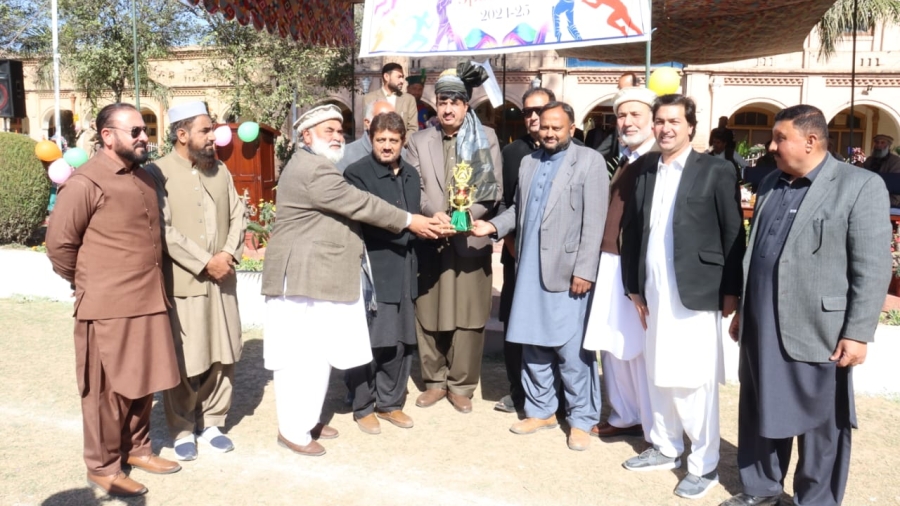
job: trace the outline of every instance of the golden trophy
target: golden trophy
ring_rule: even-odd
[[[457,232],[466,232],[471,230],[472,226],[472,222],[469,211],[474,202],[473,200],[476,189],[475,185],[467,185],[471,178],[473,170],[472,166],[465,162],[461,162],[453,169],[452,182],[448,190],[449,196],[449,201],[452,211],[451,220],[451,224]]]

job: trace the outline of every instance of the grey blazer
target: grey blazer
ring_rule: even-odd
[[[892,235],[889,217],[889,197],[882,179],[870,172],[836,160],[828,154],[828,159],[810,187],[798,210],[780,257],[777,278],[777,318],[782,342],[786,352],[793,359],[804,362],[827,363],[841,337],[864,342],[872,342],[891,275],[892,265],[890,250]],[[782,171],[774,171],[762,180],[756,202],[757,213],[765,210],[768,194],[774,187]],[[750,233],[749,244],[743,262],[744,290],[756,239],[755,222]]]
[[[609,180],[603,155],[592,149],[572,144],[568,149],[562,165],[553,180],[546,207],[542,217],[540,233],[540,262],[542,283],[547,291],[560,292],[569,290],[573,276],[595,282],[600,256],[600,245],[606,220]],[[497,228],[497,237],[503,237],[517,229],[523,229],[532,181],[544,151],[540,149],[522,160],[514,203],[504,212],[490,221]],[[521,231],[516,237],[516,258],[521,258]]]
[[[304,296],[319,300],[339,302],[353,302],[360,296],[360,270],[363,251],[363,242],[360,222],[398,233],[406,227],[407,213],[393,205],[348,183],[334,165],[325,158],[300,149],[296,152],[285,167],[278,182],[276,197],[277,218],[267,248],[262,281],[262,294],[268,296]]]
[[[448,212],[449,208],[448,191],[446,187],[446,175],[444,164],[442,131],[439,126],[419,131],[410,138],[407,147],[408,156],[406,160],[420,173],[422,189],[421,208],[424,215],[430,217],[439,212]],[[459,234],[449,239],[458,254],[469,257],[491,255],[492,245],[490,238],[469,236]],[[483,127],[489,140],[494,172],[498,187],[502,189],[502,160],[497,138],[493,128]],[[502,196],[502,191],[498,191],[493,201],[476,203],[469,209],[474,220],[490,218]]]

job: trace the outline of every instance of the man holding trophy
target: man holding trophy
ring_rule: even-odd
[[[458,412],[467,413],[472,409],[471,398],[480,378],[485,325],[489,317],[491,305],[491,262],[492,244],[489,238],[478,238],[451,232],[436,241],[421,241],[417,253],[419,261],[419,297],[416,302],[417,336],[422,374],[427,390],[415,401],[418,407],[429,407],[446,397]],[[482,125],[468,105],[472,89],[488,80],[485,69],[464,62],[455,70],[445,71],[435,85],[439,126],[422,130],[412,135],[408,143],[409,161],[420,173],[422,184],[421,206],[423,214],[453,225],[457,232],[468,231],[473,219],[490,219],[500,198],[502,163],[497,137],[493,130]]]

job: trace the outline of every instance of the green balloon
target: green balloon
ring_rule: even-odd
[[[78,147],[74,147],[68,149],[63,156],[63,158],[71,167],[76,168],[88,161],[89,157],[87,153],[84,149]]]
[[[247,143],[252,142],[256,140],[259,134],[259,124],[255,122],[245,122],[240,125],[237,131],[238,136],[243,142]]]

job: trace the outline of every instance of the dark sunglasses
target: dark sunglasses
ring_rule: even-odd
[[[527,107],[523,109],[522,110],[523,114],[525,118],[530,118],[534,114],[540,115],[540,110],[541,112],[542,107]]]
[[[132,127],[129,131],[129,129],[110,126],[106,128],[119,130],[129,132],[131,136],[134,140],[138,138],[142,132],[146,134],[147,132],[147,126],[137,127]]]

